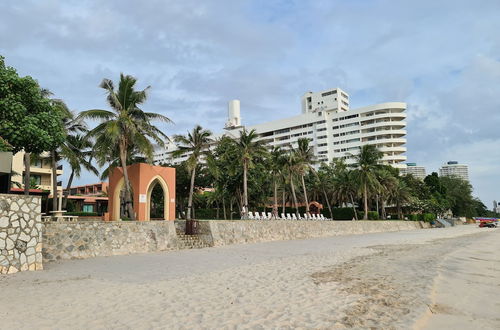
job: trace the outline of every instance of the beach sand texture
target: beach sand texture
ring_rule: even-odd
[[[441,292],[449,290],[438,280],[444,270],[440,265],[449,261],[453,251],[470,248],[483,241],[496,241],[497,251],[499,246],[500,231],[479,229],[475,226],[460,226],[455,228],[422,230],[240,245],[194,250],[76,260],[47,264],[43,272],[29,272],[0,277],[0,329],[152,329],[219,329],[366,328],[411,328],[418,319],[416,326],[433,328],[433,316],[425,318],[431,306],[441,304]],[[486,299],[499,299],[490,295]],[[498,270],[498,262],[492,267]]]

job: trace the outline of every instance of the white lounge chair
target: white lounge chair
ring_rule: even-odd
[[[298,220],[295,213],[292,213],[292,220]]]
[[[323,214],[320,214],[320,219],[322,220],[326,220],[326,219]]]
[[[288,212],[286,215],[286,219],[288,220],[292,220],[292,218],[290,214]]]
[[[309,218],[306,212],[305,214],[304,212],[303,217],[302,219],[307,220],[309,220]]]
[[[285,220],[286,218],[285,214],[283,213],[281,213],[281,218],[279,219]]]
[[[249,211],[248,214],[248,219],[250,220],[254,220],[255,218],[253,214],[253,212]]]
[[[265,212],[261,212],[261,220],[268,220],[268,218]]]
[[[275,219],[274,215],[270,212],[268,212],[267,215],[268,215],[268,219],[270,220]]]
[[[318,217],[317,219],[316,214],[311,214],[312,219],[314,220],[318,220]]]

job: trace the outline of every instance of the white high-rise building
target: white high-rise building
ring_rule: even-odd
[[[439,175],[442,176],[455,176],[467,181],[469,181],[468,169],[468,165],[462,164],[460,164],[456,161],[448,161],[447,164],[443,165],[439,170]]]
[[[400,174],[403,175],[411,174],[412,175],[416,178],[421,179],[419,180],[424,180],[426,176],[426,172],[425,167],[421,166],[417,166],[417,164],[415,163],[406,163],[407,167],[405,168],[401,168],[400,170]]]
[[[298,138],[309,138],[313,147],[318,161],[323,162],[330,162],[337,158],[345,158],[347,163],[353,163],[353,155],[357,153],[362,145],[369,144],[376,145],[383,154],[382,162],[401,169],[406,167],[406,119],[406,104],[399,102],[390,102],[353,109],[349,109],[349,97],[347,93],[338,88],[318,92],[307,92],[302,98],[302,114],[296,116],[251,126],[244,126],[241,122],[239,100],[229,101],[228,120],[225,126],[225,132],[215,137],[225,135],[235,138],[239,136],[239,132],[244,128],[248,130],[255,129],[261,139],[265,140],[269,146],[280,146],[286,148],[296,148]],[[171,143],[164,149],[156,151],[155,158],[155,163],[163,163],[178,164],[188,156],[173,159],[170,153],[177,148]]]

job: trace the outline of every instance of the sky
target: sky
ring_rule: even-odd
[[[252,1],[222,0],[196,1],[192,0],[94,1],[88,0],[42,1],[4,0],[0,5],[0,55],[22,75],[31,75],[75,111],[107,107],[104,90],[97,87],[104,77],[118,81],[120,72],[138,77],[138,89],[152,86],[144,110],[161,113],[173,120],[174,124],[159,124],[166,134],[184,134],[196,124],[220,133],[226,120],[228,100],[240,99],[243,125],[251,125],[300,114],[300,98],[305,92],[340,87],[349,93],[351,108],[392,101],[407,102],[407,160],[425,166],[428,173],[435,171],[449,159],[468,164],[474,192],[491,209],[493,200],[500,201],[500,178],[500,0],[478,0],[474,1],[344,0],[312,1],[256,0]],[[81,184],[98,182],[95,176],[86,173],[74,182]],[[67,165],[63,181],[70,175]]]

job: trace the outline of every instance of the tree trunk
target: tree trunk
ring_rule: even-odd
[[[327,204],[328,210],[329,210],[330,218],[331,219],[333,220],[333,215],[331,207],[330,202],[327,195],[326,191],[323,187],[322,191],[323,190],[324,197]]]
[[[350,196],[352,207],[354,212],[354,216],[355,220],[358,220],[358,218],[354,202],[352,194],[350,194]]]
[[[276,218],[278,218],[278,203],[277,190],[277,186],[276,177],[274,180],[274,197],[273,212],[273,216]]]
[[[364,201],[364,213],[363,220],[368,220],[368,202],[367,189],[367,185],[365,182],[364,187],[363,195]]]
[[[286,198],[285,185],[283,185],[282,203],[282,213],[285,214],[286,212]]]
[[[57,168],[56,153],[54,149],[52,152],[51,150],[52,180],[52,192],[53,198],[52,205],[53,211],[59,210],[58,209],[58,205],[57,178]]]
[[[399,201],[397,201],[397,208],[398,216],[399,220],[403,220],[403,218],[401,206]]]
[[[293,179],[294,178],[290,177],[290,181],[292,193],[293,198],[294,206],[296,210],[296,215],[298,219],[299,217],[298,204],[294,186]]]
[[[306,210],[306,214],[309,215],[309,203],[307,193],[304,177],[304,175],[301,175],[301,179],[304,193],[304,198]]]
[[[222,200],[223,208],[223,212],[224,220],[227,220],[226,210],[225,197],[223,196]]]
[[[72,170],[70,176],[68,180],[66,191],[64,192],[64,196],[62,208],[64,209],[68,208],[67,207],[68,196],[70,195],[70,190],[71,186],[74,176],[74,170]]]
[[[125,190],[124,199],[126,206],[126,210],[130,219],[131,220],[135,220],[135,216],[133,208],[131,193],[131,188],[128,173],[126,161],[126,154],[127,150],[125,145],[122,144],[120,147],[121,147],[120,154],[120,159],[122,167],[124,179],[125,186]]]
[[[31,154],[27,152],[25,152],[24,157],[24,195],[29,195],[30,183],[30,178]]]
[[[381,198],[380,204],[381,210],[381,216],[383,220],[386,220],[386,213],[385,206],[385,202],[384,198]]]
[[[186,220],[191,220],[192,208],[192,204],[194,188],[195,176],[196,169],[196,165],[195,165],[192,170],[191,177],[190,185],[190,189],[188,201],[187,215]]]
[[[246,160],[245,159],[243,166],[243,203],[241,212],[242,216],[242,219],[247,219],[248,217],[248,209],[247,180],[247,170],[248,165]]]

